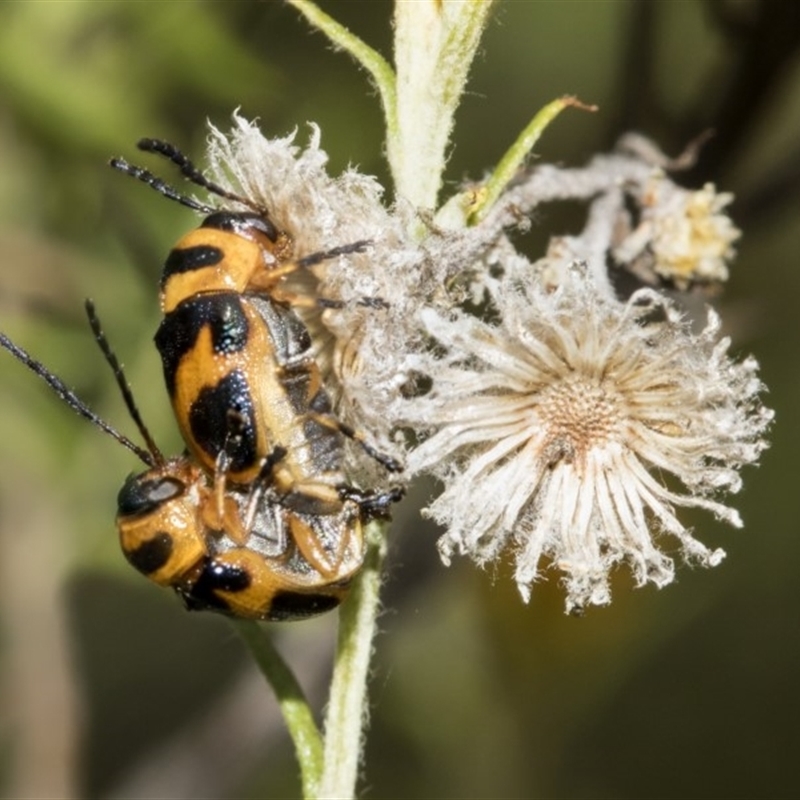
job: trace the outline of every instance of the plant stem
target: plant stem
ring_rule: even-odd
[[[286,1],[304,15],[310,23],[326,34],[334,46],[349,53],[371,76],[379,93],[383,105],[388,131],[393,134],[397,129],[396,92],[396,79],[393,69],[384,57],[341,24],[321,10],[317,5],[309,0],[288,0]]]
[[[350,596],[341,608],[337,649],[325,726],[324,772],[321,779],[319,797],[329,800],[354,798],[368,713],[366,702],[369,668],[380,605],[379,596],[382,574],[382,568],[386,553],[386,529],[389,523],[373,522],[366,527],[367,551],[364,566],[354,583]]]
[[[294,743],[301,774],[303,797],[312,798],[317,796],[322,770],[323,748],[320,733],[302,689],[288,665],[275,647],[268,632],[256,622],[245,620],[232,620],[234,625],[250,650],[259,668],[274,691],[289,732]]]
[[[516,174],[545,129],[561,111],[568,107],[573,107],[588,111],[596,111],[598,107],[582,103],[574,97],[566,96],[553,101],[538,111],[526,127],[503,156],[489,179],[484,185],[479,202],[472,206],[470,223],[473,224],[481,220],[499,197],[509,182]]]

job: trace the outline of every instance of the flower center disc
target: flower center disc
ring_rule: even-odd
[[[583,376],[573,375],[550,386],[539,396],[538,415],[547,430],[545,438],[544,456],[549,466],[554,467],[561,461],[583,465],[589,450],[603,446],[618,435],[620,421],[620,398],[609,391],[607,387]]]

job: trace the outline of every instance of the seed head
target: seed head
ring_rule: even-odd
[[[701,544],[677,518],[676,506],[700,507],[735,526],[742,526],[738,513],[715,498],[722,491],[737,492],[741,465],[755,462],[765,446],[762,436],[773,415],[757,399],[762,388],[753,358],[736,363],[727,356],[729,341],[719,337],[718,317],[710,311],[706,328],[696,336],[671,302],[649,288],[637,292],[624,304],[596,290],[585,269],[577,266],[556,291],[543,290],[534,282],[496,293],[499,322],[493,326],[459,312],[445,317],[428,311],[423,320],[442,353],[431,367],[434,382],[431,394],[416,401],[415,413],[432,427],[432,435],[409,456],[412,471],[429,471],[441,478],[445,489],[426,512],[448,529],[438,545],[446,563],[456,553],[469,555],[481,565],[497,558],[509,545],[515,552],[517,585],[526,601],[546,561],[564,573],[568,612],[610,602],[609,572],[618,563],[628,563],[638,584],[668,585],[674,577],[674,561],[658,548],[668,534],[678,539],[685,559],[707,566],[719,564],[725,553]]]

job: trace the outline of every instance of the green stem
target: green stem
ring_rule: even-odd
[[[589,111],[596,111],[598,107],[585,105],[574,97],[565,96],[550,103],[538,111],[516,140],[503,156],[489,179],[481,189],[478,198],[470,210],[468,223],[475,224],[481,220],[496,201],[510,180],[514,177],[545,129],[562,110],[568,107],[574,107]]]
[[[388,129],[390,133],[396,132],[398,127],[397,119],[396,80],[394,71],[387,60],[348,29],[324,12],[314,3],[309,0],[287,0],[288,3],[302,13],[309,22],[325,34],[335,46],[349,53],[371,76],[380,94]]]
[[[317,796],[322,770],[323,748],[320,733],[302,689],[288,665],[275,647],[268,632],[256,622],[245,620],[232,620],[250,650],[259,668],[274,691],[289,732],[294,743],[301,773],[303,797],[310,798]]]
[[[379,598],[383,564],[386,553],[386,528],[389,523],[373,522],[366,527],[367,552],[363,569],[355,581],[349,597],[341,608],[336,656],[325,726],[324,772],[321,779],[319,798],[354,798],[367,717],[367,682],[380,603]]]

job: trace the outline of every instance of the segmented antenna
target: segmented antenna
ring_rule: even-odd
[[[146,444],[154,462],[153,466],[160,466],[165,463],[165,459],[142,419],[134,398],[133,393],[122,366],[111,348],[101,324],[93,301],[87,297],[84,304],[87,315],[94,337],[113,373],[128,411],[144,440]]]
[[[259,208],[251,201],[226,189],[208,178],[185,154],[174,145],[163,140],[147,138],[143,138],[137,144],[138,149],[160,155],[170,161],[179,168],[182,175],[190,181],[216,195],[245,205],[262,214],[264,209]]]
[[[111,167],[143,182],[164,196],[194,210],[206,215],[215,212],[214,208],[200,203],[192,198],[184,195],[146,169],[130,164],[122,158],[113,158],[108,162]]]
[[[149,467],[155,467],[154,455],[140,447],[124,435],[120,433],[91,410],[63,381],[50,371],[41,363],[28,354],[25,350],[15,344],[4,334],[0,333],[0,345],[44,381],[55,392],[57,396],[78,414],[111,436],[136,455]]]
[[[268,216],[265,210],[246,198],[230,191],[212,181],[181,151],[175,146],[163,140],[144,138],[136,144],[140,150],[162,156],[179,168],[181,175],[196,185],[217,196],[245,205],[264,217]],[[183,194],[148,170],[138,166],[130,164],[123,158],[112,158],[109,163],[111,167],[143,182],[164,196],[194,210],[207,215],[217,211],[213,207],[203,204],[188,196]]]

